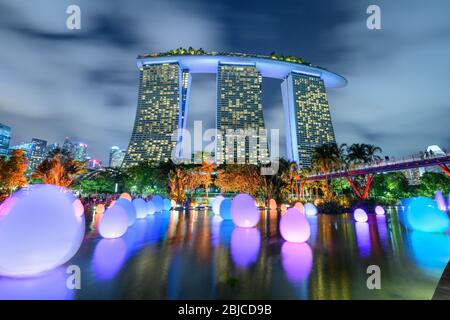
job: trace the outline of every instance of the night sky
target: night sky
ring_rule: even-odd
[[[0,122],[12,126],[12,144],[39,138],[54,142],[62,142],[65,136],[88,144],[90,155],[106,162],[111,145],[127,148],[135,116],[138,84],[138,70],[135,63],[136,54],[165,51],[182,46],[209,50],[264,54],[274,51],[284,55],[294,55],[347,77],[348,87],[329,91],[329,102],[338,143],[362,142],[375,144],[383,148],[383,154],[401,156],[424,150],[430,143],[450,148],[450,18],[450,1],[322,1],[166,0],[132,1],[49,1],[1,0],[0,5]],[[215,75],[194,75],[192,86],[188,123],[191,127],[194,120],[203,120],[204,129],[215,125]],[[265,79],[263,90],[264,117],[268,128],[280,128],[282,148],[284,154],[284,124],[279,80]],[[380,5],[382,15],[382,30],[369,30],[366,26],[366,8],[371,4]],[[66,25],[66,7],[74,3],[81,7],[81,30],[67,30]]]

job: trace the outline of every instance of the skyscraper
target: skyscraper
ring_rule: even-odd
[[[292,71],[287,76],[281,85],[286,125],[287,155],[289,159],[298,162],[301,167],[307,167],[311,165],[311,158],[315,147],[322,144],[335,142],[335,137],[324,82],[318,75],[302,73]]]
[[[10,127],[0,123],[0,156],[4,156],[8,155],[10,142],[11,132],[11,131]]]
[[[31,141],[31,148],[29,156],[29,170],[33,170],[46,158],[47,154],[47,141],[39,139],[33,138]]]
[[[262,78],[260,73],[254,64],[231,64],[219,63],[217,75],[217,125],[218,133],[216,143],[216,163],[247,163],[254,164],[268,162],[268,157],[267,140],[265,131],[262,104],[261,100],[262,86]]]
[[[160,64],[144,64],[140,65],[140,81],[136,116],[131,138],[123,164],[126,167],[134,165],[142,161],[167,161],[174,156],[179,157],[181,150],[175,150],[176,143],[181,141],[182,137],[180,132],[175,131],[186,127],[187,102],[189,92],[190,78],[188,70],[183,70],[178,63],[162,63]]]
[[[87,148],[87,144],[83,143],[77,143],[75,144],[74,145],[74,159],[78,161],[86,161],[88,157]]]
[[[122,164],[123,160],[125,156],[125,151],[116,146],[112,146],[114,147],[111,147],[109,157],[109,167],[120,167]]]

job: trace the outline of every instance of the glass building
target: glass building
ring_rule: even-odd
[[[116,146],[112,146],[114,147],[111,147],[109,157],[109,167],[121,167],[123,160],[125,156],[125,151]]]
[[[262,88],[262,76],[254,64],[231,64],[219,63],[217,75],[217,128],[218,132],[216,142],[216,163],[244,163],[255,164],[268,162],[268,154],[267,139],[265,130],[261,98]]]
[[[0,123],[0,156],[7,156],[9,152],[9,148],[11,135],[11,128],[5,125]]]
[[[46,158],[47,154],[47,141],[35,138],[34,137],[31,141],[32,146],[31,147],[29,158],[29,170],[33,170]]]
[[[176,130],[186,128],[187,103],[189,94],[190,80],[189,70],[184,70],[176,63],[148,64],[140,66],[140,79],[137,109],[133,131],[127,151],[122,166],[127,167],[135,165],[142,161],[167,161],[173,158],[173,156],[178,157],[182,152],[181,148],[174,149],[178,145],[176,141],[181,142],[182,136],[181,132]],[[175,131],[176,136],[172,137]]]
[[[302,167],[307,167],[311,165],[311,158],[315,147],[325,143],[335,143],[335,138],[324,81],[320,77],[313,74],[309,74],[290,72],[281,84],[286,127],[287,158],[297,162]]]

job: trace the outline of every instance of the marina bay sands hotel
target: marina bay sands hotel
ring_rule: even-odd
[[[263,76],[283,80],[281,86],[287,147],[287,158],[296,162],[302,167],[310,166],[312,153],[315,147],[324,143],[336,142],[329,109],[326,89],[346,86],[346,81],[343,77],[321,68],[313,66],[295,57],[266,56],[230,53],[207,52],[190,49],[186,50],[181,48],[167,53],[139,55],[136,61],[140,72],[140,79],[136,117],[129,145],[122,165],[128,167],[143,161],[167,161],[176,157],[181,157],[182,150],[176,148],[184,138],[182,129],[186,129],[191,81],[191,73],[213,73],[217,75],[216,136],[215,159],[216,163],[241,163],[264,164],[271,160],[265,127],[261,97]],[[234,139],[233,135],[240,130],[247,132],[245,140]],[[173,132],[179,132],[175,138]]]

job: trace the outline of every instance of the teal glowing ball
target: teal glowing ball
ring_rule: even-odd
[[[164,198],[163,201],[163,211],[170,211],[171,207],[171,203],[170,199]]]
[[[449,229],[450,223],[448,215],[444,212],[439,209],[435,201],[431,199],[424,197],[418,197],[411,199],[408,207],[406,211],[406,223],[408,227],[413,230],[425,232],[445,232]]]
[[[221,201],[220,208],[220,216],[221,216],[223,220],[230,220],[232,219],[231,214],[231,200],[227,199],[225,199]]]

